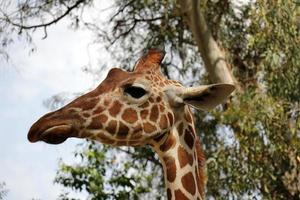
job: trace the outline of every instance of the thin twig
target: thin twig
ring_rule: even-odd
[[[69,14],[73,9],[77,8],[80,4],[85,2],[87,0],[78,0],[73,6],[69,7],[68,8],[62,15],[53,20],[46,23],[43,23],[35,25],[24,25],[16,23],[10,20],[8,16],[6,14],[6,20],[11,24],[14,26],[19,27],[21,29],[34,29],[42,27],[46,27],[56,23]],[[47,37],[47,33],[44,28],[45,34],[44,38],[46,35]]]

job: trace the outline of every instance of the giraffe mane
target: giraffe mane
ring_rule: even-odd
[[[198,165],[198,170],[199,176],[195,176],[200,178],[197,180],[199,184],[198,185],[199,188],[198,189],[202,197],[203,196],[205,195],[205,188],[207,177],[206,179],[205,166],[205,156],[202,148],[200,143],[200,139],[197,137],[195,142],[196,148],[197,157]]]

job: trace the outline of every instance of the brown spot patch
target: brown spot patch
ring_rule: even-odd
[[[134,109],[130,108],[126,108],[128,109],[125,109],[123,114],[122,115],[123,120],[124,120],[129,123],[133,123],[137,121],[138,118],[137,113]]]
[[[151,97],[150,96],[149,100],[152,104],[154,101],[155,100]]]
[[[138,124],[137,126],[133,128],[133,133],[131,135],[130,139],[132,140],[136,140],[141,138],[142,136],[141,132],[142,134],[142,128],[141,124]]]
[[[172,198],[172,194],[170,189],[168,187],[167,189],[167,196],[168,200],[171,200]]]
[[[171,126],[172,126],[174,122],[174,118],[172,114],[170,112],[168,113],[168,117],[170,125]]]
[[[101,123],[104,124],[108,119],[108,117],[106,116],[107,115],[101,114],[98,116]]]
[[[168,121],[166,115],[162,115],[160,119],[159,125],[162,130],[167,129],[168,125]]]
[[[149,111],[147,110],[142,110],[140,113],[142,119],[146,119],[148,115]]]
[[[175,138],[173,134],[171,133],[165,141],[160,147],[160,150],[166,152],[164,151],[168,151],[173,145],[174,147],[175,142]]]
[[[116,100],[116,102],[115,100],[109,110],[110,115],[114,117],[120,112],[122,105],[119,101]]]
[[[123,139],[127,137],[129,130],[129,129],[124,123],[120,122],[119,124],[119,128],[117,134],[117,138]]]
[[[97,137],[102,143],[107,144],[113,144],[114,142],[115,141],[106,136],[102,133],[101,133],[97,135]]]
[[[192,149],[194,145],[194,139],[192,135],[189,133],[191,132],[185,131],[184,139],[189,148]]]
[[[176,170],[175,159],[172,157],[168,156],[164,156],[163,159],[165,164],[167,176],[167,180],[170,182],[173,182],[175,180],[176,176]]]
[[[88,113],[83,113],[83,117],[88,118],[90,117],[90,114]]]
[[[157,102],[160,102],[162,99],[159,95],[156,99]]]
[[[158,107],[159,106],[155,105],[151,108],[150,116],[150,120],[154,122],[156,122],[158,120],[159,112]]]
[[[156,127],[151,124],[148,122],[144,123],[143,122],[144,131],[147,133],[151,133],[155,131],[156,131]]]
[[[160,81],[162,82],[159,82],[159,86],[163,87],[164,86],[165,86],[164,82]]]
[[[105,110],[102,106],[98,106],[93,112],[93,114],[98,114],[104,111]]]
[[[195,180],[193,175],[192,172],[189,172],[183,176],[181,180],[183,186],[187,191],[193,195],[194,195],[196,191]]]
[[[96,117],[92,118],[92,121],[87,128],[90,129],[101,129],[103,127],[101,122],[100,121],[99,117]]]
[[[178,125],[177,129],[179,133],[180,137],[183,133],[183,122],[182,122]]]
[[[180,191],[182,190],[175,190],[175,200],[190,200]]]
[[[165,109],[164,105],[162,104],[159,105],[160,112],[163,112]]]
[[[111,120],[108,124],[108,126],[106,128],[107,132],[113,135],[113,133],[114,135],[116,131],[117,121],[115,120]]]
[[[192,167],[193,161],[193,156],[186,151],[182,146],[179,146],[178,151],[178,157],[180,165],[181,169],[182,168],[188,164],[189,163]]]

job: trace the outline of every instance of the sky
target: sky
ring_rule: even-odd
[[[68,29],[69,21],[65,20],[48,29],[48,38],[42,40],[42,33],[37,32],[33,37],[36,48],[36,53],[29,53],[30,48],[21,40],[17,42],[11,47],[9,52],[11,59],[9,63],[0,59],[0,174],[0,182],[6,182],[5,188],[9,190],[6,199],[11,200],[23,200],[36,199],[49,200],[56,199],[63,189],[61,186],[53,183],[58,167],[58,162],[61,157],[65,163],[74,163],[73,153],[77,144],[84,141],[77,139],[68,139],[65,143],[58,145],[50,145],[42,142],[34,143],[30,143],[27,139],[27,133],[31,125],[40,117],[50,111],[43,104],[44,101],[53,95],[63,92],[84,92],[96,86],[92,77],[82,71],[83,66],[90,62],[92,66],[97,68],[97,59],[105,59],[105,53],[100,50],[102,46],[89,46],[92,39],[91,33],[86,30],[81,30],[75,31]],[[86,194],[81,194],[73,193],[77,198],[86,197]],[[104,71],[102,77],[106,75]]]

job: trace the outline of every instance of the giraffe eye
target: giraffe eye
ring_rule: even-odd
[[[124,93],[131,96],[132,97],[137,99],[143,97],[147,92],[146,90],[140,87],[134,86],[130,85],[132,86],[128,86],[124,89]]]

